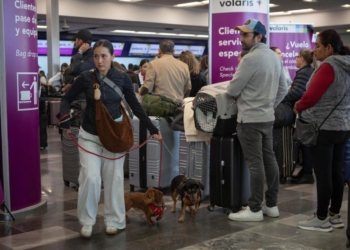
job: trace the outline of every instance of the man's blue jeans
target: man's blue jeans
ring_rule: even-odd
[[[267,185],[268,189],[265,193],[266,206],[273,207],[277,204],[279,185],[279,169],[273,149],[273,135],[272,131],[273,127],[273,122],[267,122],[265,123],[238,123],[237,128],[237,134],[240,141],[246,162],[250,170],[250,179],[251,195],[249,201],[249,206],[252,212],[256,212],[260,211],[264,196],[264,181],[266,176]]]

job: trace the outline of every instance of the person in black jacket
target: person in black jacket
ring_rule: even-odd
[[[296,67],[300,69],[296,72],[296,75],[292,84],[288,91],[287,95],[285,97],[282,101],[282,103],[289,103],[293,108],[295,103],[297,101],[298,101],[306,90],[306,84],[311,76],[311,75],[317,67],[317,63],[315,59],[314,60],[313,51],[310,49],[302,49],[296,57]]]
[[[147,128],[155,139],[161,140],[162,137],[160,133],[143,110],[135,95],[130,78],[126,73],[117,69],[113,65],[113,45],[108,40],[100,40],[92,48],[96,70],[85,71],[78,76],[71,88],[62,99],[60,111],[61,115],[60,124],[62,130],[69,134],[70,122],[70,105],[80,93],[85,93],[86,101],[86,108],[83,114],[83,119],[79,134],[79,142],[80,146],[96,154],[111,158],[117,158],[122,154],[107,151],[101,144],[96,126],[95,117],[95,105],[93,81],[93,75],[96,75],[100,86],[102,103],[104,104],[109,113],[116,122],[122,119],[128,119],[128,117],[123,117],[121,109],[121,96],[113,89],[102,80],[100,74],[104,75],[120,88],[133,112]],[[79,148],[81,167],[79,178],[79,190],[77,210],[79,221],[83,226],[80,233],[83,238],[90,238],[92,233],[92,227],[96,222],[96,218],[100,196],[101,180],[101,175],[104,183],[104,217],[107,234],[116,234],[118,230],[125,229],[124,176],[123,171],[124,157],[116,161],[103,159],[95,155],[86,152]]]
[[[207,81],[205,76],[204,75],[199,69],[199,65],[195,57],[192,52],[188,51],[184,51],[179,55],[179,60],[187,64],[189,68],[190,75],[192,88],[189,97],[195,97],[197,93],[202,87],[207,85]]]
[[[76,37],[75,48],[79,51],[71,58],[71,62],[70,69],[68,75],[72,76],[74,79],[78,76],[84,71],[92,69],[95,67],[91,45],[92,41],[92,35],[88,30],[84,29],[82,30],[81,30],[77,33]],[[64,87],[66,91],[70,89],[72,85],[72,83],[66,83],[68,84]]]
[[[306,85],[315,69],[317,68],[317,63],[315,58],[311,49],[302,49],[296,57],[296,67],[300,69],[296,73],[294,80],[285,97],[282,101],[281,105],[287,105],[292,109],[294,106],[295,102],[299,101],[302,96],[306,90]],[[310,148],[303,145],[299,145],[301,150],[303,158],[303,166],[301,170],[297,174],[292,176],[291,183],[296,184],[314,184],[313,169],[313,164],[311,155]]]

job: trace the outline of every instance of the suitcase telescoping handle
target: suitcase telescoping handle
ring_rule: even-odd
[[[225,163],[224,161],[221,161],[220,168],[220,176],[221,184],[224,185],[225,183],[224,176],[223,175],[223,171]]]

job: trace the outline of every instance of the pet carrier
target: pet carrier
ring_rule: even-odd
[[[195,97],[193,109],[194,109],[194,117],[195,125],[196,129],[207,133],[211,133],[216,136],[232,135],[236,130],[237,108],[236,103],[234,98],[227,93],[227,88],[229,81],[215,84],[202,87]]]

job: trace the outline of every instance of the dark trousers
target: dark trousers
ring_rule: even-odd
[[[300,146],[302,154],[303,160],[303,164],[302,168],[305,175],[306,174],[312,175],[313,173],[313,159],[311,154],[310,147],[305,146],[301,144]]]
[[[345,145],[350,136],[350,131],[338,131],[320,130],[318,135],[317,146],[310,148],[314,164],[314,170],[316,178],[317,190],[317,216],[322,217],[328,217],[328,209],[334,213],[339,213],[341,206],[343,195],[344,186],[343,167]]]
[[[272,132],[273,126],[273,122],[268,122],[266,123],[238,123],[237,128],[237,135],[241,144],[245,159],[250,171],[250,179],[251,195],[249,199],[249,206],[252,212],[256,212],[260,211],[264,196],[264,175],[266,178],[268,188],[265,193],[266,205],[270,207],[276,206],[277,202],[279,186],[279,167],[278,167],[273,149],[273,137]]]

